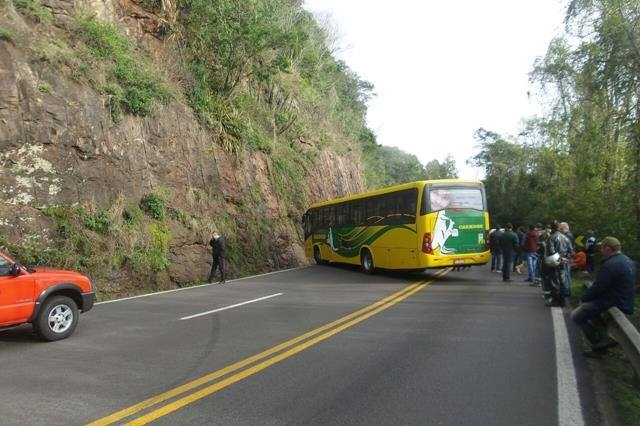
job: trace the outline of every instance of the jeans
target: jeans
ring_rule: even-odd
[[[513,264],[513,260],[515,256],[515,254],[511,252],[503,252],[502,257],[502,277],[503,281],[511,280],[510,279],[510,274],[512,270]]]
[[[571,293],[571,266],[568,262],[567,264],[563,265],[564,278],[563,281],[564,293],[565,297],[569,297]]]
[[[491,262],[491,270],[494,271],[498,271],[502,269],[503,257],[501,252],[494,252],[492,253]]]
[[[527,265],[527,269],[528,275],[527,279],[532,281],[534,279],[536,271],[536,267],[537,257],[535,253],[536,252],[524,252],[525,258]]]

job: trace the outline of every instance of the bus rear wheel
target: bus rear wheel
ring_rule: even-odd
[[[369,250],[366,249],[362,251],[361,256],[361,266],[363,271],[367,274],[373,274],[375,268],[374,267],[373,260],[371,254]]]

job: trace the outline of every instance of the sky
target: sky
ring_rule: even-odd
[[[563,31],[564,2],[560,0],[470,0],[454,1],[412,0],[304,0],[304,7],[318,16],[328,17],[336,37],[336,57],[343,60],[362,79],[374,84],[376,96],[368,102],[367,122],[380,144],[395,147],[414,155],[424,164],[432,160],[444,161],[449,154],[454,157],[460,178],[479,179],[483,177],[482,170],[466,165],[467,160],[480,152],[473,135],[477,129],[484,128],[504,136],[514,136],[519,133],[524,119],[541,114],[541,100],[535,87],[528,80],[536,58],[544,56],[551,40]]]

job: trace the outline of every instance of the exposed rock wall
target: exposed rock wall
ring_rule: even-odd
[[[238,235],[255,220],[266,218],[270,226],[267,244],[274,254],[260,265],[251,265],[250,269],[269,270],[299,265],[305,262],[298,218],[287,218],[288,209],[273,187],[272,164],[269,155],[247,151],[233,155],[221,149],[210,133],[202,128],[190,108],[176,100],[145,118],[126,115],[121,123],[112,122],[107,96],[63,76],[33,58],[25,48],[35,35],[29,31],[38,31],[38,26],[23,21],[22,17],[8,4],[6,14],[0,17],[0,27],[20,28],[20,40],[0,40],[0,235],[14,242],[29,240],[38,246],[47,247],[57,236],[51,219],[43,215],[39,207],[79,204],[105,208],[116,199],[136,204],[144,194],[161,191],[168,195],[172,206],[201,217],[215,219],[222,211],[234,218]],[[359,165],[354,160],[340,156],[330,150],[322,150],[316,157],[315,166],[301,182],[289,182],[294,187],[305,186],[310,203],[362,191],[364,187]],[[204,280],[208,271],[207,233],[171,223],[170,262],[164,278],[167,286]],[[58,29],[69,25],[75,12],[89,8],[104,20],[131,21],[130,31],[139,35],[144,33],[131,11],[135,4],[127,2],[115,3],[109,0],[50,0],[45,3],[52,12]],[[112,271],[99,283],[107,294],[133,293],[140,290],[122,287],[129,277],[125,271]],[[243,211],[238,207],[255,202],[256,193],[260,196],[259,208]],[[313,142],[304,142],[306,149],[316,149]],[[251,247],[251,241],[243,241],[243,248]],[[250,253],[246,253],[246,262],[252,263]],[[166,0],[162,7],[173,7]]]

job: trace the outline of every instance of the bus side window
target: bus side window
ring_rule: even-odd
[[[402,214],[403,222],[401,222],[407,224],[410,223],[415,223],[415,218],[417,203],[417,199],[418,193],[417,189],[411,189],[403,192],[400,202],[400,213]]]
[[[335,206],[335,226],[338,227],[343,226],[344,222],[343,217],[344,210],[344,206],[342,205],[339,205]]]
[[[314,228],[314,232],[320,232],[325,226],[324,218],[325,214],[325,209],[324,207],[317,210],[316,219],[316,224]]]
[[[335,207],[331,206],[332,207],[327,207],[325,211],[326,214],[325,219],[325,225],[327,228],[331,228],[335,226]]]
[[[383,201],[379,195],[370,199],[366,205],[366,218],[365,225],[374,225],[381,224],[382,214],[382,208]]]
[[[351,218],[350,222],[351,222],[353,226],[359,226],[363,224],[363,204],[360,202],[354,202],[350,207],[350,214]]]

